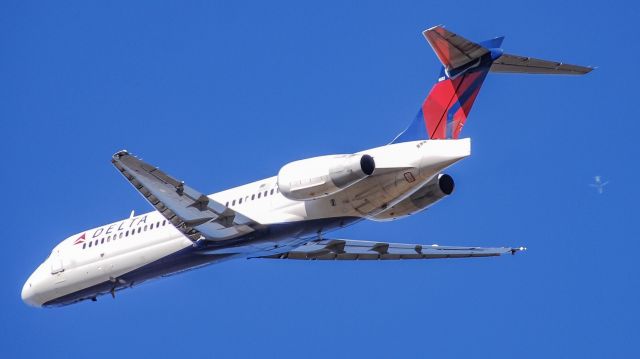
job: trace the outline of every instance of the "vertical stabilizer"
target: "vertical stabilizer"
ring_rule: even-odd
[[[428,139],[457,139],[464,125],[488,72],[498,72],[540,74],[567,74],[576,75],[589,73],[593,68],[508,54],[503,53],[501,46],[504,38],[500,37],[478,43],[472,42],[440,26],[424,30],[423,34],[443,66],[438,81],[432,88],[410,125],[391,142],[395,143]]]

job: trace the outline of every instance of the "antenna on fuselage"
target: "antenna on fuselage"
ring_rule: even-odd
[[[131,210],[131,212],[129,218],[133,218],[135,215],[135,210]]]

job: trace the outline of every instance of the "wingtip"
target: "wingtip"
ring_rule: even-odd
[[[510,251],[512,255],[514,255],[518,252],[522,251],[526,251],[527,249],[526,247],[520,246],[522,247],[515,248],[511,248]]]
[[[594,70],[597,69],[597,66],[584,66],[578,65],[579,69],[576,73],[578,75],[585,75],[590,73]]]

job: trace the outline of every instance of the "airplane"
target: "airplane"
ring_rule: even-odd
[[[598,194],[603,194],[604,190],[604,188],[609,182],[610,181],[602,182],[601,176],[594,176],[594,183],[590,184],[590,186],[596,188]]]
[[[391,221],[423,211],[453,193],[455,181],[444,170],[470,155],[471,140],[459,136],[488,72],[514,73],[583,75],[594,68],[573,65],[505,53],[501,47],[504,37],[475,43],[438,25],[422,32],[442,65],[439,77],[408,127],[387,144],[355,153],[326,155],[294,161],[282,166],[277,175],[216,193],[206,195],[154,166],[123,150],[112,155],[112,164],[154,208],[152,212],[141,214],[72,235],[55,246],[50,255],[29,277],[23,287],[21,297],[26,304],[37,307],[58,307],[110,295],[150,280],[233,259],[346,260],[388,260],[487,257],[519,252],[525,247],[496,247],[490,248],[399,243],[333,238],[328,233],[364,220]]]

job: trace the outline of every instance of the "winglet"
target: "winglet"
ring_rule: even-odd
[[[520,251],[525,251],[528,249],[525,247],[521,247],[517,248],[511,248],[510,251],[512,255],[516,255],[515,254]]]

